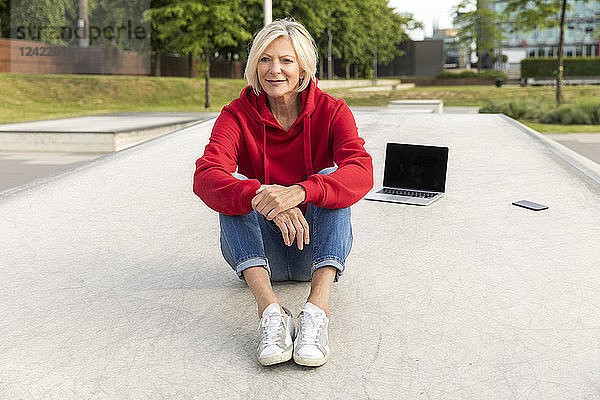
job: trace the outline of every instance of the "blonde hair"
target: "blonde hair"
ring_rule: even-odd
[[[262,88],[259,81],[257,69],[261,54],[276,39],[280,37],[288,37],[291,41],[293,47],[296,53],[300,69],[304,71],[305,75],[300,84],[298,90],[300,92],[307,88],[310,82],[316,73],[317,55],[317,49],[313,38],[303,25],[289,18],[276,20],[262,28],[255,36],[250,50],[244,76],[248,83],[254,90],[257,94],[261,92]]]

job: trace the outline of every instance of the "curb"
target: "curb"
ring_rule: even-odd
[[[549,150],[560,158],[586,176],[599,186],[600,186],[600,165],[589,159],[581,155],[561,144],[545,136],[514,119],[503,114],[499,114],[501,118],[510,123],[540,142]]]

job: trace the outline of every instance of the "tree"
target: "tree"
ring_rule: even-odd
[[[388,0],[340,0],[333,4],[329,5],[327,21],[332,37],[332,52],[334,57],[343,60],[346,70],[346,76],[349,77],[351,64],[368,66],[372,68],[374,81],[377,76],[377,63],[383,63],[391,61],[394,57],[403,53],[399,48],[399,44],[408,39],[407,31],[423,26],[414,20],[411,14],[397,14],[388,4]],[[327,48],[327,35],[319,39],[321,55]]]
[[[273,3],[273,15],[275,19],[287,17],[291,17],[304,25],[314,38],[320,55],[320,77],[324,76],[323,71],[324,59],[328,52],[328,29],[331,35],[333,58],[342,59],[348,76],[351,64],[371,65],[374,55],[374,50],[379,55],[378,59],[383,62],[389,61],[396,55],[401,54],[396,45],[407,38],[405,31],[421,24],[414,21],[411,15],[401,15],[394,13],[393,9],[387,6],[387,0],[281,0]],[[254,23],[250,21],[250,26],[257,31],[263,22],[256,19]],[[259,14],[262,19],[262,8]]]
[[[466,49],[467,54],[471,54],[473,44],[475,44],[475,51],[477,58],[477,71],[481,73],[481,62],[484,53],[491,53],[498,42],[502,40],[503,36],[501,28],[501,16],[493,10],[489,0],[462,0],[454,9],[455,16],[453,21],[458,30],[458,40],[459,46]]]
[[[66,29],[59,33],[60,27],[67,27],[70,25],[66,14],[69,9],[77,9],[77,4],[73,5],[73,0],[36,0],[34,1],[12,2],[12,7],[10,10],[12,38],[38,41],[60,45],[67,45],[69,42],[67,35],[60,35],[68,31]],[[92,1],[89,8],[93,8],[95,2]]]
[[[371,53],[369,49],[370,41],[368,29],[365,29],[366,19],[361,11],[365,6],[365,0],[344,0],[339,2],[331,17],[331,24],[334,28],[332,31],[332,51],[333,55],[343,60],[346,73],[346,79],[350,79],[350,66],[355,63],[355,65],[368,63],[371,57]]]
[[[175,50],[179,53],[190,57],[190,62],[194,57],[202,56],[204,62],[205,76],[205,108],[210,107],[210,66],[211,58],[220,47],[235,46],[250,39],[251,35],[245,28],[247,23],[243,15],[239,11],[241,0],[232,0],[225,2],[217,0],[171,0],[168,4],[158,8],[151,9],[152,22],[158,34],[158,38],[164,42],[167,48]]]
[[[366,39],[366,33],[364,29],[360,29],[360,14],[359,10],[364,0],[340,0],[334,3],[330,1],[326,1],[321,3],[323,7],[318,14],[323,16],[321,20],[322,27],[321,31],[315,33],[314,36],[319,50],[320,58],[320,77],[324,76],[323,72],[324,60],[326,56],[327,60],[328,69],[334,72],[333,63],[334,58],[343,59],[348,69],[350,61],[350,55],[359,51],[361,45]],[[331,60],[329,60],[329,47],[331,47]]]
[[[563,61],[565,19],[567,10],[571,8],[571,4],[566,0],[542,0],[536,1],[533,8],[528,0],[508,0],[506,9],[506,13],[510,16],[513,23],[520,29],[527,31],[531,31],[538,28],[546,28],[558,26],[560,32],[558,50],[556,90],[556,102],[558,107],[562,102]],[[586,2],[589,0],[580,0]]]
[[[78,39],[76,35],[79,16],[79,0],[32,0],[30,1],[14,2],[10,11],[13,33],[12,37],[18,39],[25,39],[60,45],[78,45]],[[91,45],[116,47],[121,50],[133,50],[143,52],[148,50],[149,27],[144,27],[143,38],[141,32],[136,35],[132,33],[136,28],[144,26],[141,17],[142,10],[135,9],[130,0],[88,0],[89,29]],[[5,0],[0,0],[0,19],[4,20],[2,2]]]
[[[335,8],[333,0],[279,0],[273,6],[273,19],[279,19],[289,17],[293,18],[304,26],[313,37],[316,43],[320,57],[319,62],[320,71],[319,78],[323,77],[322,69],[324,64],[323,59],[323,54],[327,54],[327,29],[331,24],[330,16],[327,12]]]
[[[377,81],[377,64],[391,61],[396,56],[402,54],[399,45],[408,39],[407,31],[419,28],[422,28],[422,24],[413,20],[412,14],[399,14],[395,13],[393,8],[387,7],[388,0],[373,0],[369,2],[373,8],[367,11],[368,15],[368,21],[366,26],[371,30],[370,47],[372,52],[373,66],[373,80]]]
[[[0,37],[4,37],[6,38],[10,36],[10,0],[0,0]]]
[[[91,45],[116,47],[120,50],[126,50],[137,51],[138,53],[147,54],[150,50],[151,27],[149,21],[145,21],[143,17],[144,6],[149,7],[149,1],[113,0],[88,0],[88,5],[91,3],[96,3],[94,8],[90,12],[89,23],[93,30],[91,33]],[[78,18],[77,11],[71,12],[72,25],[76,26],[76,22]],[[76,7],[72,10],[77,10],[77,6],[78,0],[75,0]],[[97,32],[98,28],[102,32]]]
[[[279,0],[273,3],[273,19],[290,17],[304,25],[314,38],[320,55],[320,69],[323,65],[323,55],[327,53],[327,29],[330,29],[332,36],[332,52],[335,57],[344,61],[348,74],[351,63],[371,66],[375,49],[380,61],[388,61],[401,52],[396,45],[407,38],[405,30],[418,25],[410,15],[395,14],[391,8],[387,7],[387,0]],[[151,16],[153,28],[152,46],[155,51],[170,51],[188,55],[194,54],[203,56],[206,63],[210,61],[210,57],[218,47],[220,54],[239,53],[243,62],[249,49],[248,42],[252,33],[257,32],[263,25],[262,0],[234,0],[230,2],[211,0],[152,0]],[[221,18],[206,8],[212,3],[230,11],[226,16],[230,19]],[[230,40],[215,42],[211,32],[211,28],[220,33],[229,32]],[[205,26],[197,20],[203,18],[211,25]]]
[[[342,59],[345,65],[346,77],[349,78],[351,64],[368,65],[373,68],[373,76],[376,80],[376,62],[389,62],[396,56],[402,53],[397,46],[408,38],[407,31],[423,26],[414,20],[411,14],[396,14],[393,9],[387,6],[387,1],[357,0],[345,0],[337,3],[331,15],[332,20],[333,52],[336,57]]]

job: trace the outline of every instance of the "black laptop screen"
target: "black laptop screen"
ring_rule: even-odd
[[[445,192],[445,187],[448,154],[448,147],[427,146],[407,144],[391,143],[387,143],[385,160],[384,187],[400,188],[440,192]]]

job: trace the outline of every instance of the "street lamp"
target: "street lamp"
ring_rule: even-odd
[[[264,26],[272,22],[272,1],[270,0],[263,0],[264,16]]]
[[[79,47],[89,47],[88,28],[89,19],[88,14],[88,0],[79,0],[79,13],[78,26],[77,26],[79,33],[78,38],[79,36]]]

